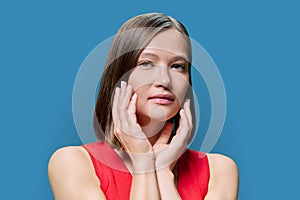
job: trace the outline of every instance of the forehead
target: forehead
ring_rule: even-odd
[[[156,50],[168,52],[182,57],[188,60],[188,51],[189,45],[188,47],[187,37],[175,29],[168,29],[162,32],[161,32],[154,37],[146,47],[143,52],[145,52],[148,50],[152,50],[156,49]]]

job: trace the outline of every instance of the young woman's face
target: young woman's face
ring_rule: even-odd
[[[136,112],[138,121],[141,125],[145,125],[151,121],[149,120],[165,121],[175,115],[179,110],[183,101],[187,89],[189,85],[188,60],[188,49],[189,47],[185,37],[181,33],[174,29],[168,29],[155,36],[142,52],[138,59],[137,66],[134,68],[129,77],[128,84],[131,85],[134,91],[138,95],[137,101]]]

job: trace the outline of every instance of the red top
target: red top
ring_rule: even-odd
[[[94,166],[96,174],[100,181],[101,185],[101,189],[104,193],[107,199],[108,200],[126,200],[130,199],[130,193],[132,178],[130,173],[123,162],[113,149],[106,143],[95,142],[90,144],[82,145],[88,151]],[[203,200],[206,194],[207,194],[209,178],[209,165],[207,157],[205,153],[195,151],[188,149],[179,159],[177,163],[178,165],[178,191],[182,199],[183,200]]]

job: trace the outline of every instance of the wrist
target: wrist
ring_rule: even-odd
[[[155,172],[155,156],[153,152],[150,152],[146,153],[130,153],[129,155],[131,159],[132,165],[132,173],[137,174],[143,174],[148,173]]]
[[[156,172],[158,177],[162,177],[162,178],[170,180],[174,180],[175,177],[173,172],[168,168],[161,168],[163,169],[158,169]]]

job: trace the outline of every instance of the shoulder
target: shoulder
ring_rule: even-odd
[[[99,193],[100,183],[95,173],[93,165],[88,153],[83,147],[79,146],[70,146],[61,148],[55,151],[51,157],[48,164],[48,174],[51,187],[55,197],[55,199],[79,199],[84,196],[86,197],[87,194],[95,196],[99,196],[103,195]]]
[[[207,195],[206,200],[213,199],[225,199],[232,200],[237,199],[238,189],[238,169],[236,164],[232,159],[227,156],[220,154],[207,154],[208,159],[209,163],[210,173],[210,178],[208,191]]]
[[[207,156],[209,161],[210,167],[213,171],[214,172],[220,172],[218,173],[226,172],[230,172],[230,174],[235,175],[237,175],[238,169],[236,163],[230,157],[220,154],[214,154],[208,153]]]
[[[66,146],[68,147],[63,147],[56,150],[52,155],[50,159],[50,160],[49,164],[54,161],[57,161],[57,159],[65,158],[69,158],[74,156],[78,157],[85,157],[87,153],[84,149],[83,147],[79,146]]]
[[[85,149],[79,146],[67,146],[69,147],[64,147],[57,150],[53,153],[49,161],[48,166],[48,171],[49,175],[59,173],[68,169],[71,167],[79,170],[80,168],[84,167],[88,167],[91,161],[90,162],[89,156]]]

